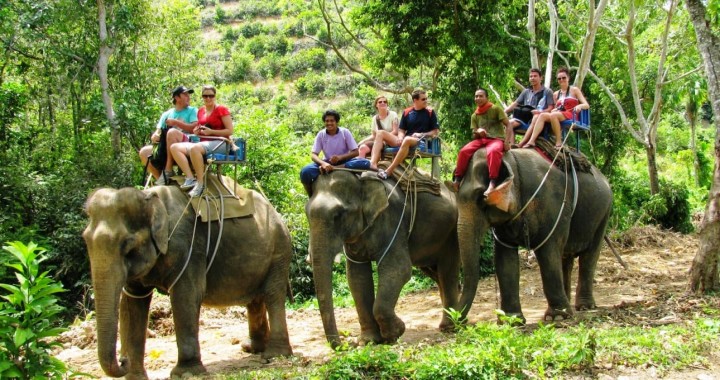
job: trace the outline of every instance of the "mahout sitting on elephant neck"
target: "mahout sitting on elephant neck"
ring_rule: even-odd
[[[132,188],[118,189],[100,189],[91,194],[86,204],[89,221],[83,235],[87,245],[96,300],[99,363],[107,375],[117,377],[148,378],[144,367],[145,335],[152,296],[133,298],[122,292],[123,287],[133,295],[142,295],[153,289],[167,293],[173,281],[178,279],[169,295],[177,338],[178,361],[170,376],[204,373],[198,338],[200,305],[223,307],[239,304],[247,306],[250,340],[242,345],[245,351],[262,354],[266,358],[284,355],[292,355],[285,316],[285,300],[292,250],[289,233],[280,216],[261,194],[252,191],[256,212],[251,216],[228,220],[220,240],[215,264],[206,275],[208,265],[205,247],[218,237],[207,230],[219,231],[218,221],[209,223],[209,228],[200,225],[193,239],[193,225],[197,219],[193,212],[186,212],[187,196],[176,186],[162,186],[143,191]],[[122,360],[117,360],[116,345],[119,321]],[[182,275],[178,276],[186,261],[188,266]],[[187,251],[193,241],[192,253]],[[175,231],[169,239],[171,227]]]

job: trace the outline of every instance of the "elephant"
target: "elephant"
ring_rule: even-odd
[[[569,303],[571,296],[571,277],[574,259],[578,257],[579,267],[575,304],[577,310],[591,309],[596,307],[593,295],[593,281],[601,246],[612,207],[613,195],[608,181],[597,168],[586,162],[587,170],[576,172],[577,187],[570,163],[567,172],[550,165],[550,161],[531,149],[514,149],[504,153],[497,190],[484,195],[489,183],[486,149],[480,149],[474,154],[468,171],[460,186],[457,198],[459,212],[458,232],[463,274],[463,291],[459,302],[463,319],[467,316],[477,289],[479,273],[478,253],[483,239],[489,228],[493,228],[495,237],[494,260],[501,298],[501,310],[508,315],[515,316],[525,323],[521,308],[519,294],[519,269],[518,246],[533,249],[540,269],[544,294],[548,303],[544,316],[545,321],[560,320],[571,317],[574,313]]]
[[[455,308],[458,299],[459,273],[460,263],[456,231],[457,211],[453,197],[444,187],[440,196],[418,191],[414,200],[408,200],[400,185],[393,190],[396,183],[395,179],[379,180],[373,171],[362,174],[336,170],[318,178],[313,184],[313,194],[304,206],[310,229],[309,247],[316,293],[326,338],[334,349],[341,344],[335,318],[332,295],[332,267],[335,254],[344,251],[347,257],[346,267],[349,286],[356,308],[361,329],[358,344],[395,342],[405,332],[405,324],[394,312],[402,288],[410,278],[413,264],[427,273],[438,283],[444,309]],[[448,315],[444,313],[439,327],[446,331],[454,326]],[[377,262],[378,282],[375,295],[371,261]],[[414,225],[410,225],[415,211]]]
[[[218,222],[203,223],[196,219],[192,208],[186,208],[189,198],[176,186],[158,186],[145,190],[100,188],[90,195],[84,208],[90,220],[83,233],[88,252],[95,295],[99,362],[104,372],[111,377],[147,378],[144,363],[146,331],[153,289],[169,294],[177,340],[178,362],[171,372],[172,376],[205,373],[198,339],[200,306],[224,307],[241,304],[247,307],[249,338],[242,346],[245,351],[262,354],[264,358],[293,355],[288,335],[284,301],[289,280],[289,268],[292,251],[289,232],[275,209],[257,192],[249,192],[255,207],[253,215],[225,220],[216,255],[211,258],[220,227]],[[119,320],[121,358],[119,363],[115,354]]]

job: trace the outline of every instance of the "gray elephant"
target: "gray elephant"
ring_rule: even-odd
[[[200,305],[223,307],[240,304],[248,306],[249,341],[243,345],[244,350],[268,357],[292,354],[288,336],[284,301],[289,278],[291,247],[289,234],[279,215],[265,199],[255,192],[248,193],[254,198],[255,211],[249,216],[225,220],[219,248],[206,275],[206,270],[216,243],[219,229],[218,222],[199,223],[193,233],[196,218],[192,208],[185,209],[189,199],[177,186],[159,186],[143,191],[132,188],[96,190],[87,201],[86,206],[89,222],[83,234],[88,250],[96,302],[98,349],[99,362],[105,373],[112,377],[148,378],[144,368],[145,336],[153,288],[169,294],[177,338],[178,360],[170,375],[205,373],[198,340]],[[115,356],[118,330],[118,311],[121,346],[120,364]]]
[[[534,249],[541,273],[544,293],[548,303],[544,320],[566,319],[574,313],[569,301],[571,293],[571,276],[575,257],[579,262],[579,271],[575,302],[575,308],[579,310],[594,308],[593,281],[601,245],[612,206],[612,192],[606,178],[593,166],[586,162],[586,171],[577,170],[575,178],[570,163],[566,164],[567,172],[556,167],[550,168],[550,161],[531,149],[514,149],[504,154],[497,190],[484,197],[489,181],[485,148],[475,153],[457,196],[459,213],[458,230],[464,277],[460,306],[465,317],[470,308],[477,289],[479,270],[478,254],[482,240],[489,228],[494,228],[495,240],[495,267],[501,295],[501,308],[506,314],[520,317],[524,321],[519,298],[519,269],[518,246]]]
[[[310,249],[316,293],[326,337],[333,347],[340,344],[332,300],[332,268],[334,255],[344,250],[347,256],[346,265],[349,286],[355,303],[361,329],[358,343],[393,343],[405,332],[405,324],[396,314],[394,310],[402,288],[410,278],[413,264],[428,273],[439,285],[441,299],[444,308],[456,307],[458,297],[459,261],[456,228],[457,210],[451,193],[443,188],[440,195],[423,192],[417,193],[417,198],[407,197],[400,186],[392,190],[396,183],[394,179],[380,181],[372,171],[361,176],[347,171],[334,171],[320,177],[313,183],[314,192],[305,207],[310,227]],[[371,262],[376,262],[378,274],[377,294],[375,295]],[[446,329],[452,328],[452,322],[444,312],[439,328]]]

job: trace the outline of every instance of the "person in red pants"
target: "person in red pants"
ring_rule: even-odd
[[[454,174],[453,189],[457,192],[467,169],[470,160],[475,152],[482,147],[486,147],[490,181],[485,196],[493,191],[496,185],[495,181],[499,174],[503,153],[510,148],[511,141],[504,141],[506,128],[509,128],[509,121],[507,115],[501,107],[488,101],[488,91],[480,87],[475,93],[475,100],[477,107],[471,117],[471,126],[473,133],[473,140],[468,143],[460,149]]]

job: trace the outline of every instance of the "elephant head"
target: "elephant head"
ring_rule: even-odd
[[[132,188],[118,189],[101,189],[94,192],[89,198],[84,208],[89,218],[89,223],[82,234],[87,246],[96,301],[98,348],[99,362],[107,375],[117,377],[124,376],[128,370],[125,362],[118,363],[116,355],[116,345],[118,329],[118,309],[122,289],[130,281],[150,271],[159,256],[165,254],[168,249],[168,236],[167,211],[157,194],[153,192],[146,193]]]
[[[488,168],[485,149],[480,149],[475,154],[457,196],[458,214],[458,234],[463,272],[463,289],[459,304],[464,319],[469,311],[476,293],[480,270],[478,256],[485,236],[491,225],[499,224],[512,218],[521,206],[519,203],[520,197],[518,193],[513,170],[504,160],[497,180],[499,184],[491,194],[484,195],[489,183]]]
[[[335,319],[332,295],[332,268],[334,256],[342,251],[344,243],[356,241],[364,231],[373,226],[378,217],[389,205],[385,185],[376,179],[365,177],[359,177],[353,173],[339,171],[326,175],[321,175],[314,184],[314,193],[305,206],[306,215],[310,223],[310,243],[309,250],[311,255],[315,288],[327,340],[335,347],[340,343]]]

